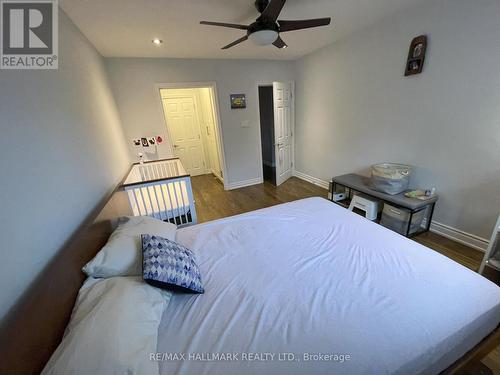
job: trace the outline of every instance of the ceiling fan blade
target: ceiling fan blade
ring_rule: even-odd
[[[328,26],[331,22],[331,18],[318,18],[320,19],[298,20],[278,20],[278,24],[280,25],[280,32],[284,32],[298,30],[323,26]]]
[[[230,28],[245,30],[249,29],[248,28],[248,26],[244,25],[235,24],[227,23],[213,22],[205,21],[201,21],[200,24],[205,25],[216,26]]]
[[[278,36],[278,37],[274,43],[272,44],[276,47],[280,49],[286,48],[288,47],[286,43]]]
[[[248,36],[246,34],[245,36],[227,45],[222,48],[223,50],[228,49],[247,40],[248,38]]]
[[[261,15],[261,18],[264,18],[273,22],[275,22],[278,18],[286,2],[286,0],[271,0],[264,11]]]

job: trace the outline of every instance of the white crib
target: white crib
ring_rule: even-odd
[[[134,216],[150,216],[165,221],[173,223],[180,227],[195,224],[197,221],[195,205],[190,177],[177,157],[173,159],[168,159],[134,164],[126,179],[123,184],[123,186],[128,195],[129,200]]]

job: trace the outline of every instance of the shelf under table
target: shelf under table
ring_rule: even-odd
[[[361,193],[399,208],[409,211],[410,217],[406,234],[407,237],[411,237],[429,231],[435,204],[439,197],[436,195],[426,200],[421,200],[414,198],[409,198],[404,195],[405,192],[395,195],[390,195],[371,189],[370,184],[370,179],[367,177],[355,174],[347,174],[332,178],[332,193],[336,191],[337,185],[350,189],[349,196],[347,199],[338,202],[334,202],[345,208],[348,208],[352,197],[352,192],[357,192]],[[431,207],[427,220],[427,226],[421,230],[414,233],[410,233],[410,227],[413,216],[416,213]]]

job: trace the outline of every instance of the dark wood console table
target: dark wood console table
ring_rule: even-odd
[[[391,205],[398,208],[409,212],[409,218],[406,233],[406,237],[411,237],[429,231],[435,206],[438,199],[437,195],[427,200],[421,200],[414,198],[408,198],[403,193],[395,195],[390,195],[371,189],[370,178],[355,174],[347,174],[332,178],[331,184],[330,193],[336,193],[339,186],[344,187],[348,195],[347,199],[339,202],[333,202],[333,195],[331,198],[332,202],[336,203],[344,207],[348,207],[354,193],[357,192]],[[410,234],[411,223],[414,215],[422,210],[428,210],[427,214],[425,228],[417,232]]]

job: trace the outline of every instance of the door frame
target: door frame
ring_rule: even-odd
[[[222,178],[222,182],[225,190],[229,190],[228,183],[226,162],[224,149],[222,127],[221,122],[220,109],[217,86],[215,81],[211,81],[207,82],[189,82],[167,83],[158,83],[154,85],[155,94],[157,98],[158,108],[161,114],[167,134],[167,143],[168,143],[171,155],[175,155],[173,145],[172,145],[170,132],[163,106],[161,94],[161,89],[185,89],[208,88],[212,91],[212,96],[215,126],[217,130],[215,135],[218,149],[219,161],[223,175]]]
[[[291,136],[292,140],[291,145],[292,176],[295,176],[295,81],[261,81],[256,83],[257,111],[258,125],[259,147],[260,173],[261,180],[264,182],[264,178],[262,166],[263,165],[262,150],[261,126],[260,115],[260,104],[259,87],[272,87],[274,82],[286,82],[290,83],[291,87],[292,102],[291,115]]]

